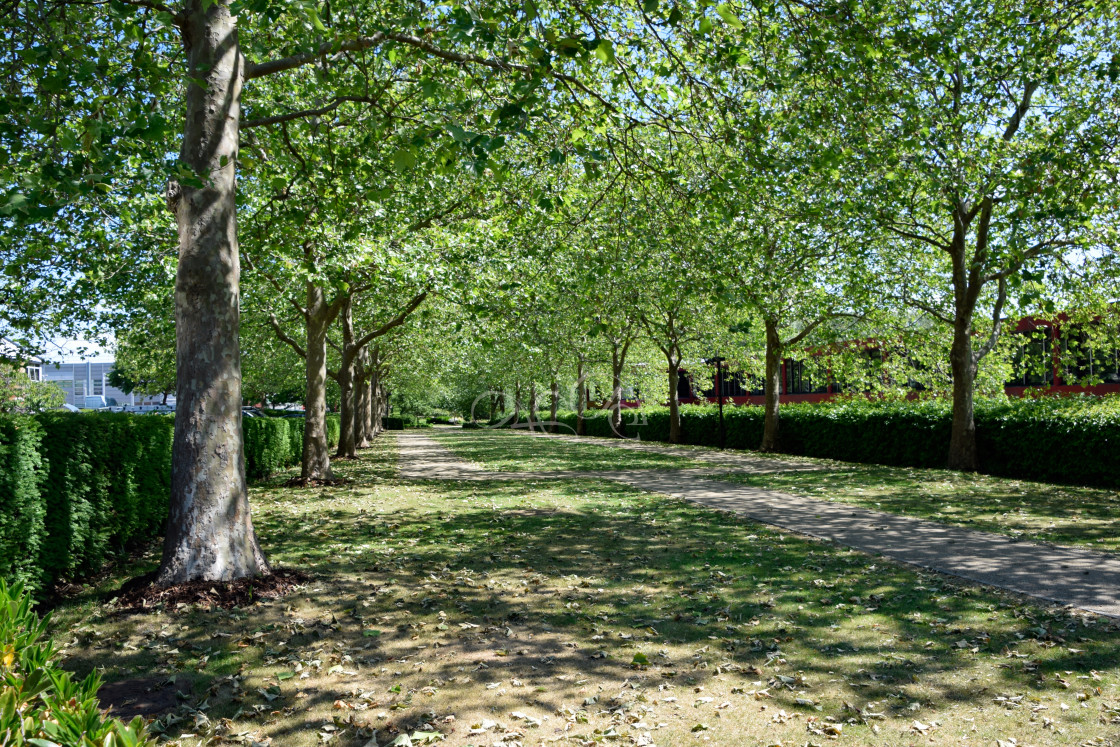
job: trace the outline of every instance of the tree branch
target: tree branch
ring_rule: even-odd
[[[274,314],[269,314],[269,320],[270,324],[276,333],[280,340],[291,346],[296,353],[302,358],[307,359],[306,351],[292,338],[287,335],[283,330]]]
[[[319,116],[332,112],[345,102],[367,103],[372,104],[377,103],[377,99],[364,96],[353,96],[347,95],[336,97],[328,104],[316,109],[307,109],[274,116],[242,121],[240,125],[241,130],[282,123],[306,117]]]
[[[1006,300],[1007,290],[1007,282],[1005,277],[1000,277],[998,283],[998,288],[997,297],[992,316],[993,324],[993,328],[988,340],[984,344],[981,348],[974,353],[974,358],[977,363],[993,350],[998,341],[1000,334],[1002,322],[1002,309]]]
[[[369,344],[372,340],[382,336],[401,324],[421,305],[428,295],[429,291],[424,291],[412,299],[408,305],[392,320],[379,328],[369,333],[358,340],[356,346],[359,350]]]
[[[249,80],[274,74],[295,68],[312,62],[331,53],[362,50],[377,46],[384,42],[386,38],[385,34],[379,32],[367,37],[360,37],[340,43],[326,42],[320,45],[315,51],[297,54],[264,63],[248,64],[245,71],[245,79]]]

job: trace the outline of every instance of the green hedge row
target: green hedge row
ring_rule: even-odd
[[[1074,397],[1023,399],[977,399],[976,422],[981,469],[986,473],[1017,478],[1120,488],[1120,397]],[[912,402],[854,400],[822,404],[799,403],[781,406],[781,450],[786,453],[856,462],[902,466],[940,468],[946,466],[951,424],[951,404],[943,400]],[[756,406],[724,406],[724,418],[727,448],[757,449],[763,434],[763,408]],[[686,444],[717,446],[720,438],[717,406],[681,406],[681,437]],[[669,408],[645,407],[623,412],[625,435],[651,441],[668,441]],[[612,433],[605,411],[592,411],[585,420],[588,436],[610,437]],[[563,432],[574,433],[577,419],[574,412],[558,413]]]
[[[99,675],[95,672],[77,682],[58,665],[58,651],[47,635],[47,620],[39,618],[31,609],[31,599],[19,583],[9,588],[0,578],[0,745],[33,745],[40,747],[147,747],[157,744],[147,733],[143,718],[137,717],[128,725],[103,713],[96,696],[100,684]]]
[[[117,413],[72,413],[52,412],[31,416],[0,416],[0,577],[38,590],[61,578],[77,578],[99,571],[106,559],[161,533],[168,509],[174,417]],[[303,418],[243,418],[247,474],[250,479],[260,479],[301,460]],[[338,442],[340,427],[338,415],[327,416],[328,441],[333,448]]]

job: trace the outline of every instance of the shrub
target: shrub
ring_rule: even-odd
[[[245,449],[246,475],[248,479],[258,480],[267,478],[277,471],[293,463],[292,441],[290,432],[296,419],[264,417],[243,418],[243,429]],[[302,419],[299,424],[302,433]],[[300,440],[302,446],[302,435]]]
[[[326,430],[328,446],[332,448],[336,447],[339,443],[341,432],[341,419],[339,414],[328,414],[326,417]]]
[[[1010,477],[1113,487],[1120,486],[1120,397],[1075,396],[1028,399],[978,399],[976,409],[977,438],[981,468],[983,472]],[[781,405],[780,448],[785,453],[884,465],[939,468],[946,467],[951,428],[951,403],[945,400],[907,401],[870,401],[862,398],[822,404],[799,403]],[[724,423],[727,448],[756,449],[763,439],[764,411],[760,406],[724,406]],[[687,444],[717,446],[719,442],[719,414],[716,405],[686,405],[681,407],[682,441]],[[624,435],[650,441],[668,441],[669,408],[648,406],[623,412]],[[585,423],[587,436],[612,437],[606,410],[586,412]],[[570,434],[576,428],[576,414],[562,411],[557,418]]]
[[[405,422],[403,418],[399,417],[384,416],[382,419],[382,425],[385,430],[404,430]]]
[[[129,725],[103,716],[96,695],[101,680],[95,672],[77,683],[57,665],[57,650],[46,636],[47,620],[39,618],[31,609],[29,596],[18,583],[10,587],[0,578],[0,744],[69,747],[136,747],[156,744],[147,734],[142,718],[137,717]]]
[[[34,584],[39,581],[38,551],[43,541],[45,508],[41,502],[42,466],[40,451],[43,434],[41,426],[32,417],[18,416],[0,417],[0,577]]]
[[[160,533],[167,513],[170,488],[171,454],[174,420],[170,416],[146,415],[138,416],[121,413],[67,413],[52,412],[37,416],[44,432],[41,453],[44,458],[44,484],[40,499],[46,509],[46,540],[37,559],[46,584],[60,577],[72,577],[98,571],[106,559]]]

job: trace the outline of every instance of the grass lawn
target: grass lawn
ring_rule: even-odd
[[[853,464],[821,471],[728,476],[724,478],[740,483],[821,500],[853,504],[891,513],[909,515],[955,525],[1027,539],[1120,553],[1120,492],[1114,490],[1057,485],[940,470],[901,468]]]
[[[424,432],[465,461],[474,462],[489,471],[509,472],[556,471],[603,471],[640,468],[647,469],[670,469],[712,467],[710,463],[694,460],[685,455],[677,456],[620,449],[611,444],[593,443],[579,443],[538,437],[521,430],[484,430],[466,431],[434,429]]]
[[[394,439],[386,435],[360,461],[335,465],[352,483],[331,488],[287,489],[276,484],[252,489],[252,500],[262,543],[274,563],[309,571],[314,581],[284,599],[229,611],[184,608],[121,616],[91,593],[56,611],[52,629],[67,651],[66,666],[81,673],[97,668],[109,680],[154,677],[183,693],[180,706],[161,721],[172,744],[366,745],[373,733],[382,747],[403,733],[449,745],[737,745],[874,744],[1112,744],[1120,732],[1120,625],[1110,620],[1026,604],[1021,600],[783,533],[724,514],[597,479],[447,483],[401,481],[395,474]]]
[[[820,500],[853,504],[885,512],[907,515],[1015,537],[1120,553],[1120,491],[1042,483],[949,471],[865,465],[778,455],[781,459],[818,465],[819,470],[729,475],[723,478],[734,482]],[[490,470],[527,452],[540,463],[565,459],[572,444],[507,432],[486,432],[471,438],[469,447],[460,446],[461,439],[445,433],[441,442],[464,457],[469,453]],[[620,448],[597,438],[585,448],[615,451],[620,469],[638,452]],[[706,447],[678,447],[683,458]]]

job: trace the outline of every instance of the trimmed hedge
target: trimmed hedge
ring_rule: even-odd
[[[30,598],[19,583],[10,588],[0,578],[0,723],[0,743],[7,745],[28,745],[64,747],[144,747],[156,744],[147,733],[143,718],[138,716],[127,725],[102,713],[96,694],[101,683],[96,672],[77,682],[57,664],[58,651],[46,634],[48,622],[32,612]]]
[[[21,583],[33,590],[48,586],[61,578],[77,578],[97,572],[106,560],[161,534],[168,509],[174,417],[117,413],[77,413],[51,412],[32,416],[0,416],[0,578]],[[304,421],[300,418],[243,418],[246,470],[249,479],[262,479],[287,466],[300,462]],[[338,415],[327,415],[327,433],[330,446],[337,446],[340,428]]]
[[[0,418],[0,579],[6,578],[18,582],[36,583],[39,579],[38,553],[43,540],[45,507],[40,496],[43,477],[40,450],[43,434],[42,428],[34,418],[22,416]]]
[[[1009,400],[976,399],[977,438],[981,468],[985,473],[1016,478],[1120,488],[1120,397],[1075,396]],[[781,406],[781,452],[855,462],[914,467],[945,468],[951,429],[951,404],[943,399],[914,402],[854,400],[819,404],[800,403]],[[724,406],[724,417],[727,448],[756,449],[762,439],[764,412],[760,406]],[[717,406],[681,406],[682,441],[687,444],[717,446],[720,437]],[[623,411],[625,435],[649,441],[668,441],[669,410],[662,406]],[[587,436],[612,437],[606,411],[589,411],[585,420]],[[575,412],[558,413],[563,432],[575,433]]]
[[[170,488],[171,455],[174,421],[170,416],[111,413],[51,413],[36,416],[44,431],[41,452],[46,470],[41,499],[46,509],[46,538],[38,562],[46,581],[96,572],[108,557],[159,534],[167,513]]]
[[[382,416],[382,425],[385,430],[404,430],[405,422],[403,418],[398,417]]]

